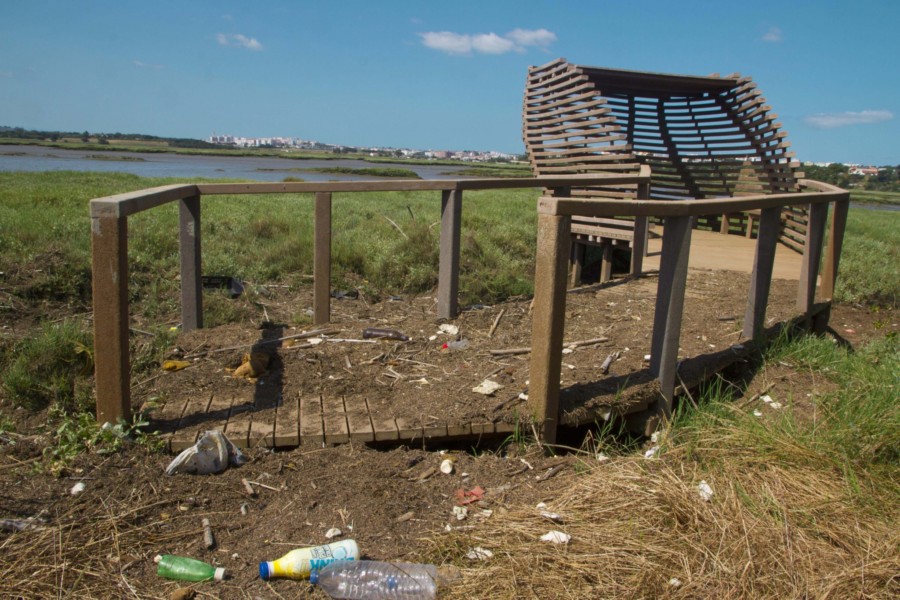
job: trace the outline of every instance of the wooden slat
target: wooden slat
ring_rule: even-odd
[[[375,437],[376,441],[384,441],[399,440],[400,438],[396,422],[393,417],[377,417],[369,411],[372,419]]]
[[[370,415],[367,400],[363,397],[345,397],[344,400],[349,430],[349,435],[352,440],[366,442],[375,440],[375,436],[374,429]]]
[[[254,408],[253,389],[248,389],[235,396],[231,408],[228,421],[224,429],[225,436],[239,448],[250,448],[249,434]]]
[[[300,401],[299,396],[292,396],[284,398],[282,404],[276,408],[276,415],[274,435],[274,442],[276,447],[289,447],[298,446],[300,442],[299,426],[300,420]]]
[[[209,424],[207,418],[207,409],[211,399],[211,395],[198,395],[190,398],[178,423],[177,430],[170,439],[170,448],[174,451],[180,451],[194,444],[200,431],[205,429]]]
[[[399,438],[405,440],[409,440],[422,439],[424,436],[424,431],[421,425],[418,426],[413,424],[411,420],[401,417],[395,417],[396,424]]]
[[[257,396],[248,434],[248,443],[250,448],[263,447],[271,448],[275,446],[274,434],[276,424],[277,404],[278,392],[274,390],[266,390],[265,394]]]
[[[342,397],[335,397],[323,396],[322,401],[324,428],[324,439],[326,444],[336,444],[349,442],[350,438],[346,412],[343,399]]]
[[[449,437],[464,436],[470,436],[472,432],[471,428],[471,424],[465,422],[463,423],[453,423],[447,425],[447,433]]]
[[[305,442],[310,441],[317,444],[324,444],[324,431],[322,417],[323,410],[321,397],[317,395],[301,396],[301,409],[300,432],[301,442]]]

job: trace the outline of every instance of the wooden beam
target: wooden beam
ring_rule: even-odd
[[[456,317],[458,310],[458,293],[460,250],[460,241],[462,202],[462,191],[452,191],[446,190],[442,192],[438,296],[438,318],[451,319]]]
[[[849,207],[849,200],[835,201],[831,222],[822,276],[821,292],[824,299],[829,301],[833,299],[837,277],[839,264]]]
[[[662,398],[661,411],[667,418],[671,415],[677,366],[677,361],[689,258],[692,224],[692,217],[669,217],[665,219],[658,286],[652,337],[650,369],[652,374],[659,379]]]
[[[819,265],[821,259],[825,225],[827,218],[828,204],[820,204],[809,205],[808,226],[801,267],[797,304],[797,309],[806,315],[810,315],[814,304]]]
[[[559,414],[560,371],[565,320],[566,288],[566,272],[571,240],[571,217],[539,214],[536,262],[534,308],[532,331],[532,349],[528,403],[531,414],[536,421],[542,438],[547,443],[555,443]]]
[[[649,220],[648,216],[636,216],[634,222],[634,229],[632,243],[632,251],[630,269],[631,276],[639,276],[642,272],[643,259],[647,251]],[[640,183],[637,189],[637,199],[643,201],[649,199],[650,189],[650,183]]]
[[[571,248],[571,266],[570,279],[569,283],[570,287],[577,287],[581,281],[581,277],[585,259],[586,245],[575,240],[574,239]]]
[[[99,423],[116,423],[119,418],[129,420],[131,415],[130,396],[129,323],[127,236],[127,217],[104,216],[91,218],[93,324],[94,330],[94,353],[97,419]]]
[[[314,295],[313,302],[314,324],[324,324],[330,321],[331,253],[332,223],[332,196],[330,192],[319,192],[315,194],[314,217]]]
[[[203,317],[201,271],[201,216],[200,195],[180,200],[179,207],[180,230],[179,234],[180,256],[181,292],[182,329],[186,332],[203,327]]]
[[[766,309],[769,295],[777,243],[780,233],[780,215],[781,209],[776,206],[762,210],[760,219],[759,234],[757,240],[753,269],[751,276],[747,307],[744,320],[743,333],[744,338],[755,339],[762,335],[764,331]]]

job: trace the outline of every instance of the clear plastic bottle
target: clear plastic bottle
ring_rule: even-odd
[[[435,599],[439,576],[435,565],[408,563],[395,563],[361,560],[359,561],[336,561],[311,574],[310,582],[320,587],[333,598],[347,600],[428,600]]]
[[[221,567],[215,567],[209,564],[192,558],[170,555],[158,555],[155,560],[158,564],[157,574],[168,579],[196,582],[209,580],[222,581],[225,576],[225,569]]]

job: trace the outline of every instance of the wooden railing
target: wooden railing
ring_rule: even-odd
[[[832,299],[849,204],[849,192],[816,181],[800,180],[809,193],[791,193],[696,200],[661,201],[657,200],[586,200],[567,197],[565,188],[540,198],[538,205],[538,229],[529,395],[529,407],[545,441],[554,442],[559,418],[560,373],[565,315],[567,269],[570,253],[572,216],[602,217],[623,216],[663,218],[664,222],[662,250],[650,354],[650,372],[659,380],[661,399],[654,411],[656,420],[671,416],[677,366],[677,360],[693,220],[700,216],[760,210],[760,224],[743,328],[743,338],[754,339],[762,333],[780,227],[780,214],[784,206],[808,206],[809,222],[799,277],[797,308],[808,319],[812,317],[819,266],[822,255],[829,202],[835,204],[822,276],[821,295],[827,302]]]
[[[91,200],[90,205],[92,236],[92,270],[95,379],[98,422],[114,422],[119,418],[130,419],[130,377],[127,233],[129,216],[172,202],[178,202],[180,207],[180,254],[182,326],[184,331],[203,327],[201,272],[201,205],[203,196],[246,194],[314,194],[314,322],[318,324],[330,321],[331,239],[332,194],[385,191],[441,191],[441,221],[437,312],[439,318],[453,318],[457,315],[462,197],[463,191],[538,187],[553,190],[576,186],[637,183],[648,184],[649,171],[635,175],[594,175],[504,179],[370,181],[313,183],[188,184],[166,186]]]

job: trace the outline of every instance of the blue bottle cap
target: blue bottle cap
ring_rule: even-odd
[[[310,583],[314,585],[318,583],[319,576],[317,570],[312,570],[314,571],[311,571],[309,579]]]
[[[259,575],[261,579],[265,581],[269,579],[270,574],[269,571],[268,562],[259,562]]]

